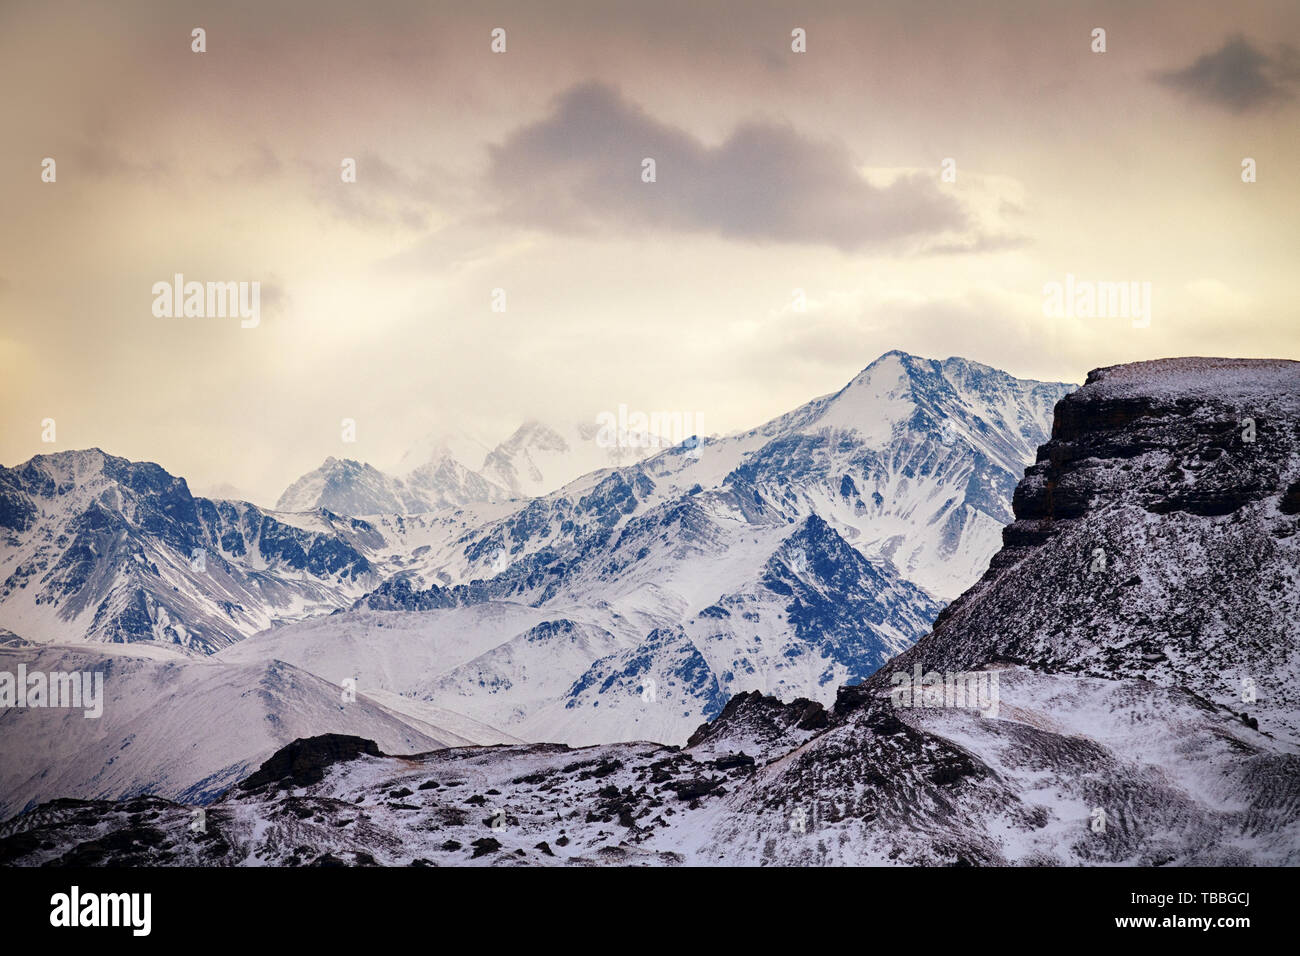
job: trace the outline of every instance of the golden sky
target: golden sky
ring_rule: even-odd
[[[885,350],[964,356],[1028,377],[1078,381],[1093,367],[1178,354],[1300,358],[1294,291],[1300,203],[1300,3],[1161,2],[633,3],[31,3],[0,1],[0,362],[0,462],[11,466],[41,452],[94,446],[130,458],[157,461],[201,490],[225,481],[271,504],[288,483],[330,454],[388,465],[428,430],[463,427],[498,441],[525,419],[584,422],[616,407],[694,411],[714,432],[752,426],[840,386]],[[156,318],[152,286],[178,273],[197,281],[260,282],[261,324],[242,329],[238,318]],[[1043,287],[1070,274],[1081,280],[1151,283],[1150,325],[1117,317],[1045,317]],[[357,443],[340,442],[340,419],[357,420]],[[340,181],[343,158],[356,159],[357,182]],[[806,30],[807,52],[791,52],[792,29]],[[41,182],[43,158],[56,159],[57,181]],[[41,442],[43,419],[56,419],[57,442]],[[490,32],[506,30],[506,53],[492,53]],[[1257,182],[1241,182],[1244,157],[1256,160]],[[656,159],[656,182],[642,182],[642,158]],[[191,51],[193,28],[206,30],[206,52]],[[1106,53],[1091,51],[1096,27],[1106,29]],[[491,310],[493,289],[506,290],[506,312]],[[941,179],[944,159],[955,160],[956,182]]]

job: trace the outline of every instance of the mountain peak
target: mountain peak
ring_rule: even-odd
[[[96,471],[101,470],[106,462],[115,458],[97,447],[83,449],[70,449],[35,455],[22,465],[39,467],[46,465],[58,469],[74,469],[81,472],[91,470]],[[119,461],[125,461],[125,459],[115,459]]]
[[[393,472],[404,477],[428,466],[438,467],[448,460],[469,471],[479,471],[490,451],[489,446],[476,435],[460,428],[441,428],[430,432],[405,452]]]

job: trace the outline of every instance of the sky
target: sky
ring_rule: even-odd
[[[712,434],[753,426],[839,387],[891,348],[938,359],[957,354],[1029,378],[1081,382],[1093,367],[1177,355],[1300,358],[1294,288],[1300,204],[1300,5],[1293,2],[947,3],[580,2],[40,3],[0,0],[0,462],[11,467],[41,453],[88,447],[161,464],[199,491],[232,488],[268,505],[299,475],[335,455],[389,467],[426,433],[459,430],[498,442],[524,420],[582,423],[619,408],[692,413]],[[237,316],[156,316],[154,285],[185,281],[259,283],[260,321],[247,329]],[[1045,315],[1046,286],[1073,282],[1150,283],[1149,315]],[[343,182],[343,160],[355,160],[356,182]]]

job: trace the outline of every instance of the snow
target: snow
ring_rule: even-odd
[[[1288,360],[1186,357],[1162,359],[1101,368],[1091,373],[1089,393],[1099,399],[1127,396],[1140,396],[1227,401],[1262,398],[1272,402],[1288,394],[1292,399],[1292,407],[1300,406],[1300,362]]]
[[[0,817],[8,817],[30,804],[59,797],[114,798],[147,792],[174,799],[209,800],[249,773],[276,750],[298,737],[330,731],[378,740],[387,752],[416,752],[471,743],[471,739],[361,696],[345,705],[340,687],[279,661],[233,664],[214,659],[186,659],[153,653],[127,654],[121,648],[0,648],[0,670],[15,673],[20,662],[31,672],[103,672],[103,715],[97,719],[85,719],[82,709],[12,708],[0,709]]]

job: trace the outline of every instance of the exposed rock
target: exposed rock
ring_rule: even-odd
[[[261,765],[257,771],[239,784],[240,789],[251,790],[274,783],[284,786],[306,786],[323,780],[325,769],[336,762],[351,760],[361,755],[382,756],[375,741],[345,735],[327,734],[310,738],[296,740],[279,751]]]

